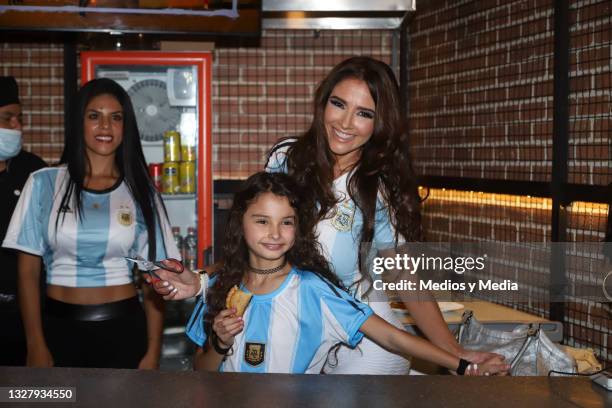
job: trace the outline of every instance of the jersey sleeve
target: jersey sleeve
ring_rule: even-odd
[[[207,311],[207,307],[205,301],[205,299],[202,295],[197,301],[194,309],[190,317],[185,330],[187,337],[197,345],[201,347],[205,344],[207,337],[204,328],[204,317]]]
[[[185,332],[189,339],[199,346],[202,347],[206,341],[207,337],[204,328],[204,317],[207,311],[206,299],[205,296],[200,296],[197,301],[186,327]],[[208,289],[213,286],[217,277],[213,277],[208,280]],[[204,293],[208,291],[207,289]]]
[[[51,199],[53,193],[46,195],[42,185],[42,177],[37,177],[35,173],[29,176],[29,177],[21,192],[21,195],[15,208],[4,240],[2,246],[6,248],[10,248],[22,251],[33,255],[42,256],[45,251],[44,237],[46,234],[44,230],[47,226],[43,224],[42,203]]]
[[[331,283],[324,281],[327,286],[323,291],[321,298],[322,316],[326,335],[330,336],[336,341],[341,341],[354,348],[360,342],[364,335],[359,331],[364,322],[374,313],[368,305],[360,302],[344,291],[335,287]]]
[[[174,258],[178,260],[183,260],[174,240],[170,223],[167,218],[160,198],[156,196],[155,200],[157,215],[155,225],[156,260],[161,260],[169,258]],[[136,253],[144,259],[148,259],[148,237],[146,229],[146,224],[138,227],[134,249]]]
[[[280,172],[285,173],[287,172],[287,154],[289,149],[296,139],[288,139],[280,142],[273,146],[268,156],[265,167],[265,171],[271,173],[276,173]]]

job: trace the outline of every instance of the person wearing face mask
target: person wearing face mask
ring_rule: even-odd
[[[13,76],[0,76],[0,197],[0,243],[4,238],[14,209],[17,203],[24,185],[30,173],[46,166],[45,162],[37,156],[22,149],[22,119],[21,106],[18,95],[18,86]],[[0,365],[25,365],[26,345],[23,326],[21,321],[17,299],[17,252],[0,247],[0,263],[2,270],[0,274],[0,337]]]

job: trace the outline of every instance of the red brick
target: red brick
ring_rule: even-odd
[[[308,115],[293,115],[290,117],[284,117],[270,116],[266,117],[266,129],[269,130],[284,132],[288,136],[294,134],[298,134],[303,132],[307,129],[311,122],[311,117]]]
[[[240,96],[251,97],[262,97],[265,95],[265,91],[266,87],[262,84],[258,85],[238,85],[237,84],[230,86],[219,86],[219,97],[236,97]]]
[[[598,20],[605,16],[611,16],[612,12],[609,5],[605,3],[598,3],[590,5],[585,5],[579,8],[579,22],[586,22],[589,20]]]
[[[450,224],[450,229],[453,235],[456,236],[467,236],[471,235],[471,229],[470,222],[456,219],[451,219]]]
[[[328,67],[299,67],[287,67],[288,75],[287,83],[304,83],[317,84],[324,79],[329,71]]]
[[[612,42],[612,30],[606,29],[601,29],[594,32],[594,43],[597,44],[608,44]]]
[[[313,58],[311,53],[303,53],[295,54],[297,53],[290,54],[266,53],[266,66],[271,67],[280,67],[284,68],[290,66],[312,66],[312,58]],[[315,66],[317,65],[315,62]]]
[[[290,42],[292,44],[295,39],[288,36],[267,36],[263,35],[260,40],[260,47],[264,49],[285,50],[289,50],[290,46]]]
[[[216,125],[220,128],[236,129],[247,130],[263,130],[263,120],[261,115],[255,115],[236,114],[232,115],[221,115]]]
[[[313,35],[306,37],[294,37],[289,39],[290,45],[290,50],[308,50],[308,51],[316,49],[333,49],[334,47],[335,39],[327,36],[323,37],[317,36]],[[359,36],[357,39],[353,39],[353,42],[361,40]]]
[[[263,103],[254,101],[247,101],[243,100],[240,104],[240,113],[247,114],[287,114],[287,108],[285,100],[277,101],[267,101]]]
[[[225,100],[213,99],[213,111],[215,115],[228,113],[232,114],[236,114],[240,113],[239,106],[238,98],[231,98],[233,99]]]
[[[287,73],[288,69],[285,67],[279,68],[267,66],[269,67],[244,67],[240,68],[240,72],[233,77],[234,80],[238,80],[238,75],[240,75],[240,79],[245,82],[254,82],[254,81],[262,83],[279,82],[287,82]]]
[[[225,64],[223,65],[219,65],[214,71],[214,76],[215,80],[219,81],[238,80],[239,76],[239,65],[229,65]]]

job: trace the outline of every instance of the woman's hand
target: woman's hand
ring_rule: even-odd
[[[497,357],[493,357],[481,363],[473,363],[469,365],[465,372],[465,375],[474,376],[507,375],[510,369],[510,365],[505,363],[503,358]]]
[[[158,353],[147,351],[147,352],[141,360],[138,366],[138,369],[148,369],[150,370],[159,368],[159,353]]]
[[[233,308],[226,309],[218,313],[214,319],[212,328],[216,334],[220,342],[219,346],[223,348],[228,348],[233,345],[235,336],[244,329],[244,323],[243,318],[235,315],[237,309]]]
[[[457,354],[459,358],[463,358],[471,363],[479,364],[484,362],[493,358],[499,358],[504,362],[504,356],[494,353],[488,352],[484,352],[473,350],[469,350],[463,349]]]
[[[182,273],[178,273],[163,269],[156,269],[155,273],[162,279],[153,283],[149,274],[145,274],[145,280],[158,294],[162,295],[165,300],[178,300],[185,299],[196,296],[200,290],[200,279],[199,274],[194,273],[185,268]],[[161,262],[171,267],[175,261],[165,260]]]
[[[26,365],[29,367],[53,367],[54,363],[53,358],[46,344],[42,344],[36,346],[28,347],[27,352]]]

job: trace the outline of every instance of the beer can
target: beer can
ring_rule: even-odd
[[[182,159],[180,157],[181,152],[180,143],[180,134],[176,131],[168,131],[164,133],[164,162],[178,162]]]
[[[176,162],[164,162],[163,166],[162,189],[163,192],[169,194],[174,194],[180,192],[179,175],[179,164]]]
[[[193,145],[185,144],[181,143],[181,157],[183,162],[194,162],[196,156],[195,145]]]
[[[185,161],[181,162],[179,167],[180,169],[179,173],[180,175],[180,193],[195,193],[196,182],[195,175],[195,162],[191,161]]]
[[[188,161],[192,162],[196,160],[196,136],[194,132],[182,132],[180,141],[181,145],[181,160],[185,162]]]
[[[162,167],[163,167],[162,163],[150,163],[148,167],[150,176],[156,189],[161,192],[163,191],[162,188],[162,171],[163,171]]]

